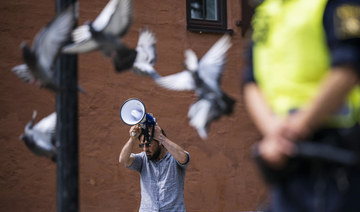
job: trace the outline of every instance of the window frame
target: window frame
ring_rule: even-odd
[[[223,33],[228,32],[226,33],[231,33],[234,31],[227,29],[227,0],[217,0],[217,14],[218,20],[216,21],[212,20],[208,20],[196,19],[191,18],[191,8],[190,6],[191,0],[186,0],[186,12],[187,26],[187,30],[195,32],[208,32]]]

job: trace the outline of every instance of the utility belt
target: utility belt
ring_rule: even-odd
[[[253,156],[256,163],[265,180],[269,183],[274,183],[282,181],[293,176],[299,175],[313,171],[314,165],[322,167],[322,170],[334,170],[340,168],[360,168],[360,129],[358,124],[350,129],[330,129],[320,130],[317,132],[306,141],[300,141],[296,142],[296,150],[294,155],[288,159],[287,164],[281,169],[274,169],[268,166],[266,162],[262,158],[258,151],[257,144],[254,145],[253,152]]]

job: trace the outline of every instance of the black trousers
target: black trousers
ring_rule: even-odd
[[[314,168],[319,168],[310,172],[305,172],[271,185],[270,194],[271,201],[268,211],[281,212],[330,212],[336,212],[350,211],[359,212],[360,210],[360,173],[359,169],[348,169],[340,168],[329,170],[331,169],[323,169],[320,167],[314,166]]]
[[[270,185],[270,204],[267,211],[280,212],[336,212],[349,211],[360,212],[360,165],[356,164],[350,166],[337,163],[310,158],[292,158],[285,169],[280,171],[271,173],[271,177],[267,179]],[[344,130],[332,129],[321,130],[317,132],[309,139],[313,142],[322,143],[352,151],[359,154],[360,144],[360,128],[357,126],[353,128]]]

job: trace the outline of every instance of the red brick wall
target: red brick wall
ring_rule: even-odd
[[[233,115],[223,117],[211,125],[208,140],[201,140],[194,129],[188,125],[187,112],[190,105],[197,98],[192,92],[175,92],[160,88],[150,79],[140,77],[130,72],[116,74],[110,61],[97,52],[79,55],[79,84],[88,92],[87,96],[79,95],[79,119],[80,211],[125,211],[137,211],[140,199],[139,177],[137,173],[127,169],[118,164],[118,154],[127,140],[129,127],[122,123],[119,114],[120,105],[127,99],[133,97],[140,98],[146,105],[147,110],[155,115],[160,126],[165,129],[168,137],[186,149],[191,155],[191,162],[188,167],[185,185],[185,203],[188,211],[235,211],[256,210],[265,197],[265,188],[250,157],[250,147],[259,136],[245,111],[240,90],[240,79],[242,64],[243,49],[245,41],[241,34],[241,29],[234,25],[241,17],[241,0],[228,0],[229,26],[234,30],[233,45],[228,54],[228,60],[222,81],[223,90],[237,100]],[[42,0],[32,1],[22,0],[0,1],[0,67],[2,75],[0,84],[0,211],[56,211],[56,165],[47,159],[34,156],[18,138],[31,116],[34,109],[38,110],[38,118],[49,114],[55,110],[55,95],[47,90],[40,90],[22,82],[10,71],[13,66],[20,64],[22,60],[19,46],[22,41],[32,42],[33,37],[43,25],[53,17],[55,2]],[[161,75],[172,74],[183,70],[184,49],[192,48],[200,58],[221,35],[217,34],[195,33],[186,31],[186,20],[185,1],[165,0],[160,1],[134,0],[135,17],[133,25],[123,41],[131,47],[136,46],[139,29],[146,26],[153,30],[157,37],[158,62],[155,67]],[[80,1],[79,24],[95,18],[108,1],[91,0]]]

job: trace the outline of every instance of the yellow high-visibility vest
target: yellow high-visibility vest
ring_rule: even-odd
[[[285,115],[292,111],[305,106],[314,98],[324,77],[328,74],[330,67],[330,57],[328,48],[326,42],[325,32],[323,28],[323,16],[327,0],[268,0],[257,7],[252,23],[254,30],[252,39],[254,40],[253,57],[254,76],[264,95],[270,106],[277,115]],[[348,127],[353,126],[359,116],[360,98],[360,91],[357,86],[351,93],[341,109],[330,117],[328,125],[334,127]]]

